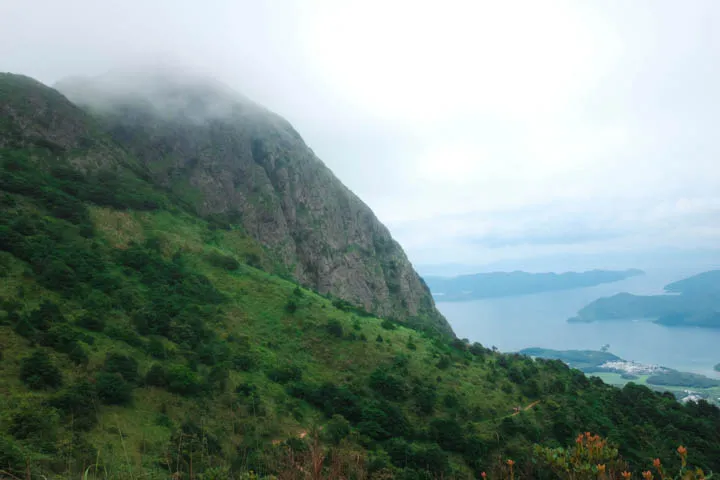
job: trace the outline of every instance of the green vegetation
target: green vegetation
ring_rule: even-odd
[[[671,392],[680,398],[687,397],[687,388],[692,388],[695,394],[700,394],[711,403],[717,405],[720,398],[720,381],[703,375],[685,372],[680,372],[669,368],[653,369],[626,361],[606,351],[579,351],[573,350],[563,351],[539,348],[530,348],[519,351],[522,354],[540,358],[561,360],[572,368],[576,368],[601,379],[611,385],[623,386],[631,382],[647,386],[652,389],[661,392],[666,391]],[[625,368],[617,364],[609,367],[603,365],[607,362],[617,362],[626,364],[633,367],[626,369],[635,373],[628,373]]]
[[[670,464],[681,442],[691,450],[695,465],[720,472],[720,410],[705,402],[682,404],[635,383],[616,389],[556,361],[503,353],[366,313],[337,299],[328,298],[250,265],[263,266],[247,253],[264,251],[241,231],[192,214],[171,192],[155,186],[122,162],[113,167],[121,171],[108,186],[96,187],[105,170],[73,170],[71,162],[88,151],[48,147],[25,138],[0,151],[0,353],[0,469],[16,477],[195,478],[297,478],[301,467],[315,478],[466,478],[486,472],[504,472],[501,459],[512,458],[524,478],[550,478],[549,467],[538,461],[537,448],[555,448],[572,443],[578,432],[593,430],[619,444],[619,454],[637,470],[655,456]]]
[[[616,282],[630,277],[644,274],[641,270],[631,269],[623,271],[615,271],[595,270],[582,272],[550,273],[532,273],[519,271],[483,273],[453,277],[425,277],[425,281],[433,293],[440,296],[441,301],[462,301],[474,299],[503,297],[588,287],[606,283]]]
[[[588,350],[566,350],[562,351],[542,348],[528,348],[520,351],[521,354],[539,358],[560,360],[568,364],[571,368],[576,368],[586,373],[589,373],[602,370],[599,367],[607,362],[623,360],[615,355],[608,352]]]
[[[568,322],[586,322],[645,318],[652,319],[659,324],[669,326],[691,326],[709,328],[720,328],[720,294],[720,271],[709,271],[666,285],[665,290],[676,295],[641,296],[624,293],[596,300],[581,309],[575,317],[570,318]]]
[[[696,388],[705,388],[720,387],[720,380],[715,380],[702,375],[685,372],[681,372],[673,370],[670,370],[665,372],[654,374],[647,379],[647,383],[652,385],[671,386],[689,387]]]

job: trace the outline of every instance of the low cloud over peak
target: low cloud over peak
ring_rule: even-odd
[[[720,17],[720,3],[710,0],[681,4],[667,0],[654,1],[581,3],[566,0],[493,2],[453,0],[445,4],[370,1],[359,3],[322,0],[264,2],[219,0],[206,5],[183,1],[125,2],[121,4],[80,0],[70,2],[38,1],[0,3],[0,70],[24,73],[50,84],[69,76],[93,76],[134,65],[178,65],[214,79],[288,119],[319,157],[391,227],[416,263],[491,261],[547,255],[562,251],[610,252],[639,251],[651,245],[690,248],[720,244],[718,206],[720,145],[715,131],[720,119],[720,44],[715,27]],[[123,78],[116,87],[131,87],[133,79]]]

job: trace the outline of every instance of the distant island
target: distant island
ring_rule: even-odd
[[[714,370],[720,372],[720,363],[716,365],[715,364]]]
[[[622,293],[609,297],[601,298],[592,302],[580,310],[576,316],[567,320],[570,322],[584,323],[598,321],[638,319],[643,318],[652,319],[656,323],[668,326],[689,326],[709,328],[720,328],[720,270],[712,270],[670,284],[665,287],[666,295],[640,296],[627,293]]]
[[[527,348],[519,351],[520,354],[538,358],[561,360],[570,366],[591,375],[598,376],[608,383],[617,384],[623,384],[632,381],[636,383],[644,384],[656,390],[671,391],[682,401],[705,399],[714,403],[720,403],[720,380],[698,374],[679,371],[657,365],[650,365],[624,360],[606,351],[584,350],[557,350],[541,348]]]
[[[550,273],[531,273],[522,271],[482,273],[451,277],[429,276],[424,279],[436,299],[443,301],[459,301],[522,295],[595,286],[601,284],[619,281],[631,277],[644,274],[642,270],[631,269],[622,271],[596,270],[582,272]]]
[[[553,359],[561,360],[569,365],[570,367],[579,369],[586,373],[590,373],[596,371],[601,371],[601,366],[611,362],[623,361],[620,357],[608,352],[591,350],[557,350],[533,347],[521,350],[519,353],[525,355],[538,358]]]

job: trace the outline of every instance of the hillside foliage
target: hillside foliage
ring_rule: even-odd
[[[12,477],[197,478],[466,478],[492,474],[523,478],[557,478],[557,471],[537,456],[573,444],[578,432],[593,431],[617,446],[619,458],[637,472],[655,458],[670,466],[677,458],[678,444],[692,452],[693,465],[706,471],[720,471],[720,410],[703,401],[682,405],[672,397],[632,383],[619,390],[556,361],[500,352],[371,315],[346,301],[321,295],[258,268],[270,263],[264,248],[231,222],[194,215],[172,193],[148,181],[127,165],[84,170],[74,167],[73,159],[88,152],[21,139],[0,150],[0,468]]]

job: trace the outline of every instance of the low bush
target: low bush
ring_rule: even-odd
[[[62,384],[62,375],[59,369],[53,363],[50,357],[42,350],[36,350],[30,356],[26,357],[21,361],[20,378],[28,387],[35,390],[50,389],[59,388]]]

